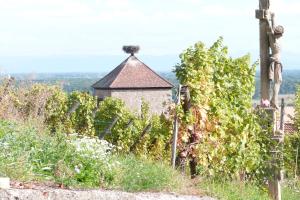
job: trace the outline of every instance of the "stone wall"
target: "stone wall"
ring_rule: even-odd
[[[149,103],[150,108],[150,112],[154,114],[160,114],[165,111],[166,108],[162,105],[166,102],[167,103],[171,101],[172,95],[172,91],[169,89],[148,89],[146,90],[114,90],[111,92],[111,96],[117,98],[122,99],[130,110],[137,112],[140,112],[142,101],[142,99]]]
[[[165,111],[166,107],[162,104],[166,103],[171,102],[172,98],[172,90],[170,89],[151,89],[135,90],[131,89],[123,90],[119,90],[113,89],[115,90],[96,90],[94,91],[94,95],[98,96],[98,97],[103,99],[106,97],[112,97],[122,99],[130,110],[134,112],[140,112],[141,107],[142,99],[149,103],[150,108],[150,112],[154,114],[160,114]]]
[[[98,96],[98,98],[102,100],[106,97],[110,97],[111,95],[111,91],[110,90],[106,90],[94,89],[94,96]]]

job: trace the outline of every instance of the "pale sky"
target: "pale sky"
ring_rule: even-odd
[[[101,71],[110,70],[112,66],[120,62],[127,56],[120,50],[123,44],[136,44],[141,46],[140,56],[145,58],[148,63],[155,65],[154,69],[162,71],[171,71],[172,67],[178,62],[177,56],[185,49],[198,41],[202,41],[209,45],[219,37],[223,36],[232,56],[240,56],[250,52],[254,60],[258,59],[258,20],[253,16],[258,5],[259,0],[115,0],[0,0],[0,62],[1,70],[7,72],[46,72]],[[300,66],[299,52],[300,42],[300,0],[271,0],[275,3],[273,9],[277,15],[277,22],[285,27],[286,32],[283,39],[283,63],[288,68],[295,68]],[[110,67],[108,62],[101,62],[105,57],[117,56],[120,60],[113,61]],[[159,64],[160,60],[165,65]]]

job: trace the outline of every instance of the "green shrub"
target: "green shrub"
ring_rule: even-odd
[[[298,173],[295,175],[299,176],[300,172],[300,161],[300,135],[299,133],[295,133],[293,134],[287,135],[285,136],[284,149],[284,168],[286,172],[287,177],[290,178],[294,178],[295,174],[296,171]],[[297,166],[297,170],[296,167],[296,161],[298,161]],[[298,159],[297,156],[297,148],[298,150]]]
[[[79,188],[115,188],[130,191],[153,190],[171,190],[173,187],[178,188],[182,183],[183,177],[169,167],[163,164],[155,163],[146,159],[137,158],[133,156],[123,156],[113,155],[115,147],[107,142],[93,137],[74,135],[67,135],[59,133],[53,135],[46,132],[40,132],[31,124],[19,124],[8,122],[0,121],[0,175],[9,177],[14,180],[23,181],[49,181],[67,186]]]
[[[8,98],[5,98],[7,106],[3,106],[4,110],[0,109],[0,119],[12,119],[25,122],[29,119],[33,119],[38,120],[38,123],[42,129],[46,127],[50,129],[52,134],[62,132],[70,134],[75,133],[84,136],[101,136],[105,132],[104,138],[117,147],[119,152],[126,153],[131,152],[139,156],[154,158],[158,160],[169,159],[172,124],[170,120],[163,116],[153,116],[149,114],[149,106],[144,101],[141,113],[133,113],[127,108],[121,99],[107,98],[97,107],[97,99],[88,93],[75,91],[69,94],[62,91],[62,89],[56,86],[50,86],[42,84],[35,84],[22,88],[9,88]],[[108,128],[117,116],[117,123],[108,130]],[[146,130],[144,136],[141,135]]]
[[[106,140],[116,146],[120,153],[133,153],[136,155],[150,158],[158,160],[163,160],[169,158],[170,150],[170,144],[172,133],[172,122],[163,116],[150,116],[147,107],[147,103],[143,103],[142,113],[140,114],[131,113],[125,106],[124,102],[118,99],[111,98],[107,98],[102,102],[100,103],[99,108],[96,114],[95,123],[96,132],[100,135],[104,135]],[[109,132],[105,132],[110,125],[115,120],[116,116],[118,119],[116,123]],[[145,130],[147,126],[149,129]]]
[[[73,136],[67,136],[63,134],[56,134],[54,137],[47,133],[39,133],[34,127],[9,123],[5,124],[2,123],[0,129],[6,129],[4,134],[0,140],[0,146],[2,150],[0,156],[0,170],[1,174],[11,177],[12,179],[25,180],[48,180],[67,185],[75,185],[89,187],[95,187],[109,184],[113,177],[114,169],[117,166],[111,162],[110,157],[112,146],[104,141],[100,141],[96,138],[92,138]]]
[[[71,128],[70,128],[69,132],[75,132],[82,135],[86,135],[93,136],[95,135],[94,122],[94,118],[93,113],[96,108],[97,102],[96,97],[93,96],[86,92],[79,92],[78,91],[71,93],[68,97],[68,109],[70,110],[72,106],[73,106],[75,102],[79,102],[80,104],[78,108],[71,114],[69,119],[68,119],[71,124]]]
[[[238,58],[233,58],[229,56],[227,47],[223,45],[223,39],[221,38],[208,48],[201,42],[197,43],[183,52],[180,56],[181,60],[180,64],[176,66],[175,72],[181,84],[189,87],[191,100],[191,108],[189,112],[184,113],[181,111],[179,116],[181,121],[180,127],[179,142],[183,153],[189,152],[189,159],[197,158],[198,166],[198,172],[206,176],[236,178],[242,173],[249,179],[253,179],[262,173],[261,166],[264,166],[264,157],[267,150],[262,140],[266,137],[261,131],[258,121],[260,120],[255,114],[252,108],[252,97],[254,93],[255,79],[255,71],[256,65],[251,65],[249,55]],[[187,149],[191,140],[197,143],[193,148]],[[182,110],[182,104],[178,110]]]

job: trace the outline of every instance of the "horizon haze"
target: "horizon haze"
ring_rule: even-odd
[[[121,51],[122,45],[140,45],[141,49],[137,56],[150,67],[157,71],[170,71],[179,61],[179,54],[196,42],[203,41],[208,47],[221,36],[224,38],[224,44],[229,47],[229,52],[232,57],[240,57],[250,52],[253,62],[259,59],[259,42],[258,21],[255,17],[255,11],[258,7],[258,0],[247,1],[231,0],[224,1],[216,0],[207,1],[201,0],[169,0],[161,1],[155,0],[151,1],[125,0],[39,0],[0,0],[0,73],[26,73],[81,72],[99,72],[110,71],[124,60],[128,56]],[[300,15],[300,0],[273,0],[273,10],[277,13],[278,24],[285,26],[285,32],[282,43],[282,61],[285,69],[297,69],[300,65],[299,55],[300,37],[300,23],[298,19]]]

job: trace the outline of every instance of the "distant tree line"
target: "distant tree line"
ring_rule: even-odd
[[[100,79],[105,74],[97,74],[77,73],[75,77],[72,73],[68,74],[63,74],[63,77],[61,74],[53,75],[50,77],[37,75],[37,79],[30,80],[23,78],[19,75],[18,80],[18,84],[24,85],[29,82],[49,84],[52,85],[61,85],[64,90],[69,93],[77,90],[80,91],[87,91],[92,92],[91,85]],[[295,94],[297,85],[300,85],[300,70],[287,70],[283,72],[283,83],[281,87],[280,94]],[[159,74],[176,86],[179,84],[178,80],[173,72],[164,72]],[[253,97],[254,99],[258,99],[259,95],[260,81],[260,74],[258,71],[256,74],[256,86],[255,93]]]
[[[295,94],[296,92],[297,85],[300,85],[300,70],[285,70],[287,71],[283,71],[283,82],[281,86],[280,93],[281,94]],[[253,98],[256,99],[258,99],[259,95],[260,83],[260,75],[258,71],[256,74],[256,88],[255,93]]]

